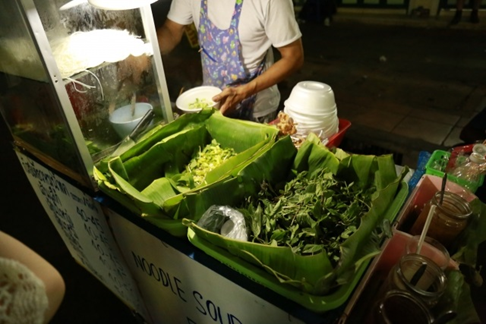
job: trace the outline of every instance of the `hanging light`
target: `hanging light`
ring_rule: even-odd
[[[72,0],[60,7],[60,10],[67,10],[75,7],[84,3],[86,3],[89,1],[87,0]]]
[[[157,1],[158,0],[87,0],[93,6],[100,9],[111,10],[125,10],[139,8],[144,6],[149,5]]]

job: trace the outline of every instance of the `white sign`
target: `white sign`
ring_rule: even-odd
[[[189,324],[266,324],[303,323],[286,312],[208,268],[138,227],[113,211],[107,212],[113,233],[132,273],[137,282],[148,311],[154,323]]]
[[[19,152],[16,152],[25,173],[41,203],[74,259],[89,271],[123,301],[142,316],[148,316],[136,285],[118,248],[111,233],[105,217],[99,203],[86,193],[82,191],[60,177],[55,173]]]

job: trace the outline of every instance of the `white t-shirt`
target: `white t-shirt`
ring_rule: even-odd
[[[257,68],[266,54],[266,68],[273,64],[274,60],[271,46],[278,48],[289,44],[299,39],[302,35],[295,17],[292,0],[243,0],[242,8],[238,30],[242,47],[243,62],[250,73]],[[169,19],[179,24],[186,25],[194,23],[197,28],[199,24],[200,6],[201,0],[173,0],[168,15]],[[208,0],[208,17],[219,29],[228,29],[235,6],[235,0]],[[254,117],[260,117],[277,110],[280,100],[280,95],[276,85],[275,85],[258,93],[254,110]]]

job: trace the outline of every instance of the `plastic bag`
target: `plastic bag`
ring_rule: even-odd
[[[197,223],[197,225],[207,230],[217,233],[219,233],[223,236],[233,239],[243,241],[248,241],[248,237],[245,220],[243,214],[236,210],[230,207],[213,205],[205,212]]]

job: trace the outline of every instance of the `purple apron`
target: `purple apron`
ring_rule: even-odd
[[[201,58],[203,74],[203,84],[208,85],[215,86],[223,89],[228,86],[235,86],[248,83],[263,72],[265,59],[263,59],[258,68],[253,73],[249,73],[244,67],[238,30],[243,0],[236,0],[235,7],[229,28],[225,30],[218,29],[208,18],[208,7],[207,0],[201,0],[200,21],[198,31],[199,42],[201,49]],[[250,120],[253,118],[253,109],[255,102],[256,94],[243,100],[229,117]]]

